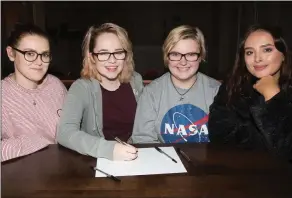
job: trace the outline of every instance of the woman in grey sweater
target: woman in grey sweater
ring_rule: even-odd
[[[218,81],[198,72],[199,64],[205,59],[206,55],[204,35],[198,28],[185,25],[176,28],[171,31],[165,41],[163,47],[163,56],[165,65],[170,71],[154,81],[144,88],[143,92],[139,100],[135,120],[132,138],[134,143],[158,143],[199,142],[209,142],[208,133],[208,122],[209,106],[211,105],[220,85]]]
[[[95,157],[101,157],[113,160],[134,160],[137,156],[137,149],[131,145],[118,143],[113,140],[117,137],[126,142],[131,137],[136,107],[136,102],[143,88],[143,84],[142,77],[134,71],[134,63],[133,58],[132,45],[128,37],[126,30],[119,26],[111,23],[107,23],[97,27],[93,26],[89,28],[83,42],[83,68],[81,72],[81,78],[74,82],[70,88],[65,103],[63,107],[60,124],[57,135],[57,141],[62,145],[83,154]]]

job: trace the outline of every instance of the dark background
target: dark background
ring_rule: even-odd
[[[53,60],[48,71],[62,79],[78,79],[81,69],[81,43],[84,35],[89,26],[106,22],[113,22],[123,27],[128,31],[130,38],[133,43],[136,70],[143,75],[144,80],[156,78],[164,72],[164,68],[161,48],[165,38],[171,29],[179,25],[187,24],[199,27],[203,32],[206,38],[208,54],[206,63],[201,64],[200,71],[219,80],[223,78],[230,69],[234,61],[238,43],[244,32],[250,24],[259,23],[277,25],[283,28],[284,36],[289,46],[292,47],[292,2],[212,2],[165,2],[167,1],[155,2],[151,1],[147,2],[67,2],[1,2],[1,25],[2,55],[1,62],[2,78],[13,72],[13,65],[8,60],[5,49],[6,45],[6,40],[11,30],[16,22],[29,22],[38,25],[50,33],[52,40],[52,44]]]

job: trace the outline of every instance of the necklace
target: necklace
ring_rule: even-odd
[[[172,84],[176,91],[180,96],[179,102],[180,101],[182,101],[183,100],[185,95],[189,92],[196,82],[197,80],[197,76],[194,82],[188,90],[187,88],[187,91],[182,94],[177,90],[176,86],[175,86],[171,77],[171,76],[170,74],[170,79],[172,83]]]
[[[11,80],[15,82],[18,87],[22,89],[28,89],[23,87],[17,82],[16,78],[15,73],[11,75]],[[37,104],[35,99],[32,99],[32,103],[35,107],[36,105]],[[30,96],[33,97],[35,96]]]

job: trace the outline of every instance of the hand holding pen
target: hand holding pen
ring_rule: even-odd
[[[115,160],[124,161],[122,160],[128,161],[136,159],[138,156],[138,149],[133,146],[122,141],[118,138],[116,136],[115,140],[119,143],[116,143],[114,148],[113,155],[113,160]]]

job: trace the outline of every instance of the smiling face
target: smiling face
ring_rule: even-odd
[[[201,63],[201,59],[199,56],[198,60],[194,61],[187,61],[185,57],[182,57],[180,61],[175,61],[169,60],[168,62],[168,66],[171,73],[177,80],[182,82],[187,81],[193,78],[195,75],[199,67],[200,61]],[[197,41],[196,41],[192,39],[184,39],[177,42],[177,44],[170,50],[169,54],[170,53],[190,54],[189,55],[185,55],[191,57],[192,55],[196,55],[196,53],[200,53],[200,47]]]
[[[14,62],[15,70],[15,75],[16,75],[18,79],[25,83],[29,83],[30,82],[38,84],[39,81],[42,80],[48,69],[49,63],[46,63],[42,62],[41,58],[39,55],[36,60],[31,62],[25,59],[23,54],[15,50],[10,47],[7,47],[8,56],[10,60]],[[17,46],[14,47],[18,49],[18,50],[25,51],[31,51],[36,52],[40,54],[44,53],[49,54],[50,51],[49,44],[48,40],[46,38],[36,35],[25,35],[25,36],[21,38]],[[28,56],[33,54],[32,53],[28,53]]]
[[[116,35],[112,33],[103,33],[96,38],[96,44],[93,50],[92,58],[93,60],[92,61],[94,65],[97,69],[99,73],[102,77],[102,79],[113,80],[117,80],[119,75],[122,71],[124,66],[125,58],[126,55],[124,50],[120,41]],[[106,60],[108,55],[109,56],[110,56],[108,60]],[[110,55],[107,53],[116,53]]]
[[[245,43],[244,48],[244,55],[246,66],[249,72],[255,77],[260,78],[271,75],[274,76],[279,76],[281,67],[284,57],[282,53],[276,49],[273,37],[268,32],[262,31],[257,31],[250,34]]]

